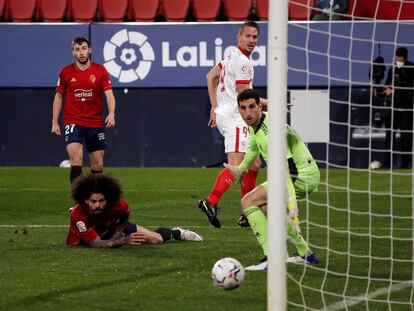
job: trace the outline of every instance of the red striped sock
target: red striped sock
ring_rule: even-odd
[[[216,205],[225,192],[229,189],[234,180],[234,178],[231,172],[227,169],[223,169],[218,175],[216,179],[215,183],[207,199],[211,204]]]
[[[241,187],[241,191],[242,197],[249,192],[255,188],[256,184],[256,180],[258,175],[258,171],[249,169],[248,171],[243,178]]]

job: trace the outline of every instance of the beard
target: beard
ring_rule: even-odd
[[[82,59],[77,58],[77,60],[81,65],[85,65],[89,60],[89,57],[86,57],[84,61],[80,60]]]

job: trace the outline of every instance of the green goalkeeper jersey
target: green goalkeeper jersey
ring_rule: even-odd
[[[286,134],[287,142],[286,153],[287,167],[289,168],[289,172],[295,185],[297,195],[301,196],[306,192],[311,192],[316,190],[320,177],[318,167],[309,150],[303,141],[295,131],[288,125]],[[250,141],[249,148],[240,166],[241,168],[248,169],[260,154],[267,163],[268,155],[268,136],[267,138],[269,117],[266,112],[262,112],[262,114],[258,128],[254,131],[253,127],[249,126]],[[290,193],[293,189],[288,189]]]
[[[242,168],[248,169],[255,160],[261,154],[265,161],[267,162],[268,154],[268,147],[267,149],[268,141],[267,135],[268,133],[268,123],[269,119],[267,113],[263,112],[262,113],[259,125],[256,132],[253,127],[249,126],[249,130],[250,140],[249,147],[247,151],[241,164]]]

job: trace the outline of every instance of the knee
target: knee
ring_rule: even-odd
[[[161,235],[160,234],[156,234],[152,239],[152,243],[150,244],[162,244],[164,241]]]
[[[244,211],[251,206],[255,205],[253,196],[250,191],[242,198],[241,203],[242,212],[246,212]]]
[[[91,165],[93,170],[98,171],[102,171],[103,169],[103,160],[95,160]]]
[[[164,241],[163,242],[163,237],[157,232],[153,232],[153,234],[150,234],[146,239],[146,244],[154,244],[154,245],[158,244],[162,244]]]

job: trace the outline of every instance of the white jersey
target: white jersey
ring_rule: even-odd
[[[248,84],[251,89],[254,76],[254,68],[249,56],[244,53],[238,46],[229,55],[226,59],[219,63],[221,70],[217,92],[217,99],[218,105],[214,112],[217,114],[223,116],[238,116],[239,114],[237,102],[237,97],[236,84]]]

